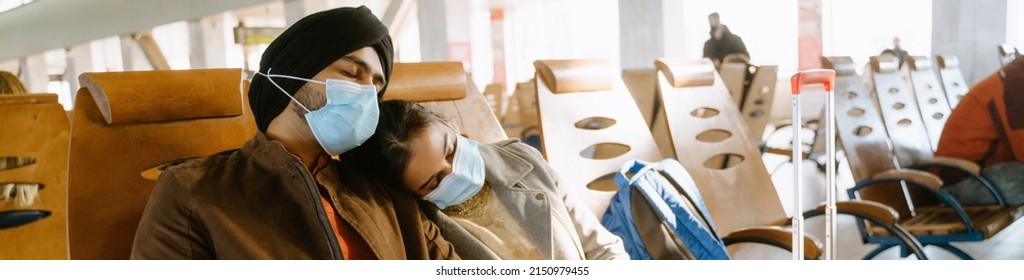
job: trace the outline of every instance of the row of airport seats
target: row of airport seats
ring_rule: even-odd
[[[5,202],[0,209],[0,259],[128,259],[135,231],[156,179],[163,167],[185,160],[239,147],[257,132],[246,96],[248,81],[243,81],[241,69],[201,69],[197,70],[85,73],[80,78],[81,85],[70,120],[54,94],[37,94],[14,96],[0,96],[0,135],[5,142],[0,147],[0,183],[39,184],[38,204],[11,207]],[[507,139],[486,101],[458,62],[396,63],[389,89],[383,99],[404,99],[419,102],[447,116],[471,138],[488,143]]]
[[[972,259],[970,255],[950,243],[955,242],[983,241],[990,238],[1018,220],[1024,213],[1024,206],[1008,206],[997,189],[980,174],[981,167],[967,160],[934,156],[934,149],[950,109],[946,100],[953,101],[953,95],[943,95],[929,59],[922,57],[910,57],[899,71],[893,57],[878,56],[870,59],[870,86],[854,71],[855,67],[850,57],[823,57],[823,64],[837,72],[835,89],[836,103],[837,134],[845,151],[856,185],[848,190],[850,199],[877,201],[896,209],[902,218],[900,224],[925,246],[936,246],[964,259]],[[995,205],[963,206],[947,194],[937,191],[943,186],[954,184],[962,180],[979,180],[998,201]],[[868,256],[873,256],[890,247],[899,245],[879,228],[862,225],[860,232],[866,242],[881,245]],[[940,67],[947,69],[952,60],[939,58]]]
[[[605,61],[583,60],[544,60],[535,62],[536,72],[535,85],[540,116],[543,143],[542,151],[548,161],[560,176],[560,186],[580,192],[596,215],[600,217],[605,212],[611,192],[618,188],[608,183],[608,174],[614,172],[627,160],[637,159],[654,162],[666,157],[676,157],[692,176],[703,196],[713,221],[727,245],[749,242],[757,242],[788,250],[792,247],[790,219],[785,212],[757,149],[743,124],[743,116],[709,60],[662,60],[656,62],[660,109],[665,112],[664,125],[672,144],[671,155],[659,154],[653,134],[642,126],[642,116],[620,78],[613,74]],[[895,211],[878,203],[862,201],[840,204],[840,212],[876,222],[894,236],[901,236],[908,248],[916,247],[919,258],[925,258],[916,241],[897,225],[898,217]],[[812,259],[820,257],[820,243],[810,237],[806,237],[804,256]],[[618,153],[590,154],[584,152],[598,145],[622,146]]]
[[[41,220],[0,230],[5,251],[0,258],[25,259],[126,259],[138,220],[160,168],[172,163],[238,147],[256,131],[246,101],[247,82],[242,80],[240,69],[181,70],[83,74],[70,123],[52,95],[31,95],[31,100],[3,96],[3,120],[25,120],[33,129],[5,125],[2,132],[17,135],[19,145],[5,145],[0,156],[5,156],[5,167],[0,169],[0,182],[34,182],[40,185],[40,203],[33,208]],[[589,203],[599,217],[613,188],[608,177],[627,158],[654,160],[662,158],[665,150],[629,146],[609,143],[613,149],[597,151],[597,143],[582,149],[551,149],[561,141],[566,145],[579,144],[583,138],[551,136],[573,130],[556,128],[558,122],[567,122],[577,129],[594,131],[600,138],[626,134],[641,140],[651,135],[649,129],[609,134],[602,127],[643,127],[645,118],[639,114],[625,86],[606,69],[607,64],[590,61],[577,61],[569,63],[553,62],[555,72],[547,62],[538,62],[538,79],[517,85],[516,90],[533,94],[514,94],[511,104],[491,107],[458,63],[398,63],[386,99],[397,98],[423,102],[453,119],[469,137],[488,143],[515,136],[548,134],[539,146],[563,177],[563,185],[585,193],[594,188]],[[681,118],[661,118],[664,131],[676,133],[670,157],[678,157],[687,149],[695,150],[680,160],[694,175],[709,201],[710,212],[730,240],[767,240],[765,231],[746,231],[753,226],[784,226],[786,222],[770,180],[764,177],[750,134],[734,101],[687,111],[696,123],[722,113],[730,129],[713,128],[691,136],[671,128],[693,125]],[[717,74],[706,60],[675,67],[677,74],[671,74],[674,62],[659,62],[653,87],[661,90],[659,109],[667,114],[680,115],[679,111],[672,111],[664,94],[671,87],[712,86],[723,96],[730,96]],[[622,114],[635,116],[623,118],[581,118],[572,111],[585,109],[592,115],[608,114],[581,104],[595,104],[593,96],[556,106],[558,97],[573,97],[571,93],[608,90],[610,85]],[[860,213],[883,213],[871,219],[899,236],[896,220],[884,207],[867,203]],[[598,157],[599,164],[552,159],[553,150],[576,156]],[[516,115],[524,125],[520,133],[512,134],[498,123]],[[728,212],[762,204],[766,218]],[[730,142],[742,139],[748,149],[729,154],[719,142]],[[32,158],[34,163],[18,168],[8,168],[7,158]],[[769,199],[762,203],[738,202],[737,194]],[[579,78],[572,78],[555,87],[565,72],[582,71]],[[744,187],[761,186],[759,191],[726,189],[740,185]],[[753,164],[753,172],[737,172],[742,164]],[[599,83],[573,81],[593,79],[596,72]],[[36,110],[30,122],[24,110]],[[785,240],[775,242],[778,247],[789,248]],[[704,160],[699,152],[715,153]],[[808,250],[809,258],[820,254]],[[902,240],[911,249],[913,241]],[[628,155],[618,154],[624,146]],[[520,114],[510,113],[516,106]],[[692,74],[705,77],[693,80]],[[542,114],[544,107],[553,110]],[[648,125],[659,123],[648,119]]]
[[[29,95],[40,99],[29,103],[47,104],[49,119],[32,115],[31,127],[49,127],[59,132],[11,126],[3,127],[11,133],[39,132],[38,136],[26,138],[24,151],[3,151],[10,154],[39,158],[37,168],[48,167],[56,170],[39,170],[20,180],[41,182],[47,186],[41,193],[49,195],[39,207],[51,212],[50,217],[0,231],[6,243],[4,259],[123,259],[128,257],[136,226],[159,172],[164,166],[184,160],[238,147],[255,132],[246,97],[247,83],[241,79],[241,69],[208,69],[204,70],[85,73],[80,78],[82,85],[69,123],[53,95]],[[648,130],[639,125],[643,122],[620,81],[615,83],[608,69],[593,72],[591,68],[607,68],[607,63],[579,62],[557,63],[538,62],[538,76],[547,77],[535,79],[540,120],[548,127],[556,127],[558,122],[580,123],[574,110],[597,108],[576,103],[562,109],[552,109],[559,98],[575,96],[565,91],[614,89],[605,94],[614,97],[627,118],[613,120],[612,127],[636,130],[620,134],[603,132],[588,125],[583,128],[608,136],[631,135],[636,139],[646,139],[646,148],[596,164],[568,165],[552,153],[554,140],[561,138],[580,141],[565,141],[566,146],[584,143],[583,138],[545,136],[544,149],[549,160],[562,176],[562,186],[586,192],[587,186],[576,184],[587,179],[578,172],[597,168],[615,170],[627,158],[654,160],[662,158]],[[398,63],[386,99],[405,99],[422,102],[454,120],[469,137],[488,143],[506,139],[491,109],[458,63]],[[787,222],[768,179],[747,176],[750,186],[761,186],[756,195],[769,198],[764,204],[769,218],[750,214],[766,212],[759,210],[734,216],[730,209],[747,209],[736,205],[759,205],[751,202],[737,203],[735,195],[745,196],[751,192],[724,189],[742,184],[702,181],[703,192],[725,197],[712,205],[712,214],[727,234],[727,242],[759,242],[789,249],[789,231],[782,227]],[[729,167],[746,163],[756,167],[759,160],[746,160],[733,154],[723,154],[707,160],[685,160],[688,169],[699,170],[699,166],[733,173],[723,177],[702,170],[701,178],[732,178],[748,172]],[[723,107],[694,110],[711,119],[718,112],[731,113],[735,145],[747,147],[746,159],[756,159],[757,154],[745,136],[746,130],[733,121],[739,118],[734,103],[722,102]],[[580,64],[586,65],[584,79],[594,80],[593,73],[605,81],[595,84],[559,80],[568,71],[579,68]],[[808,259],[820,256],[816,240],[806,238]],[[707,68],[700,83],[722,84],[713,70]],[[27,115],[10,109],[27,102],[5,102],[4,113]],[[685,74],[672,75],[672,86],[684,86]],[[603,213],[600,199],[589,199],[596,215]],[[604,186],[605,192],[588,196],[606,199],[614,189]],[[61,245],[67,239],[66,248],[48,248],[37,244]],[[662,63],[660,74],[669,71],[669,64]],[[701,147],[705,151],[715,151],[716,147]],[[706,60],[695,65],[711,66]],[[51,255],[33,254],[34,249]],[[713,134],[699,139],[721,137]],[[67,188],[67,196],[62,198],[63,188]],[[668,76],[659,75],[660,82]],[[590,98],[594,95],[574,95]]]

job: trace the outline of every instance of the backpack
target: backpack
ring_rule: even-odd
[[[637,160],[626,162],[615,176],[615,181],[619,188],[600,222],[610,231],[623,239],[626,250],[632,259],[650,260],[675,259],[720,260],[730,259],[723,243],[709,215],[700,193],[688,172],[675,159],[666,159],[656,163]]]

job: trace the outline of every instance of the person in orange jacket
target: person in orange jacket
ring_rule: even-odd
[[[1002,193],[1008,204],[1024,204],[1024,56],[1017,59],[972,87],[952,112],[944,127],[935,155],[960,158],[973,161],[983,168],[982,175],[990,180]],[[975,180],[965,180],[942,189],[959,200],[962,205],[995,204],[994,198]]]

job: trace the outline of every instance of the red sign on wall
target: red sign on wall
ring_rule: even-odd
[[[798,0],[798,55],[799,61],[798,70],[804,70],[822,68],[821,59],[823,54],[822,39],[822,0]]]

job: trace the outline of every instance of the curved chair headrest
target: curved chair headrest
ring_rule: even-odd
[[[611,68],[606,60],[536,60],[534,64],[538,74],[546,86],[554,93],[589,92],[594,91],[611,90],[613,87],[613,76]]]
[[[47,104],[58,103],[58,95],[51,93],[40,93],[38,94],[12,94],[0,95],[0,106],[5,105],[22,105],[43,104]]]
[[[876,73],[885,73],[896,72],[899,68],[899,64],[895,56],[881,55],[883,56],[872,56],[870,59],[870,63],[872,70]]]
[[[656,68],[660,70],[671,85],[678,88],[683,87],[709,86],[714,84],[715,80],[715,68],[711,60],[707,59],[694,60],[686,59],[668,59],[662,58],[655,61]]]
[[[461,62],[422,62],[418,63],[395,63],[391,80],[382,99],[387,100],[397,99],[415,102],[459,100],[465,98],[467,94],[467,75]]]
[[[722,59],[722,63],[739,63],[750,64],[750,58],[748,55],[740,53],[734,53],[732,54],[727,55]]]
[[[152,71],[106,72],[83,73],[79,78],[81,86],[89,90],[107,124],[124,124],[238,116],[248,104],[242,104],[242,70],[237,68],[224,69],[162,70]]]
[[[856,75],[856,66],[853,61],[851,57],[847,56],[834,56],[830,57],[822,57],[823,68],[835,70],[837,76],[845,76]]]
[[[940,69],[951,69],[959,67],[959,61],[956,55],[939,55],[935,58]]]
[[[907,63],[910,68],[910,70],[915,71],[920,71],[929,70],[932,68],[932,64],[931,60],[924,56],[911,56],[907,58]]]

